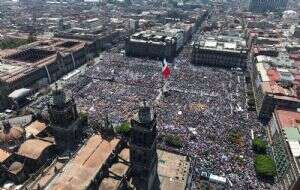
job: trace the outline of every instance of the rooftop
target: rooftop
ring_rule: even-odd
[[[276,108],[275,113],[282,128],[282,129],[289,128],[295,128],[300,127],[300,112],[293,111],[281,109],[277,109]]]
[[[30,139],[28,140],[27,140],[20,146],[18,151],[17,154],[23,156],[27,158],[33,159],[35,160],[40,158],[40,157],[47,148],[53,145],[52,143],[38,139]]]
[[[21,142],[25,137],[25,132],[23,128],[16,126],[12,126],[8,131],[2,130],[0,130],[0,142],[2,145],[5,144],[11,144]]]
[[[188,160],[187,162],[187,157],[182,155],[176,154],[162,150],[157,150],[158,158],[158,173],[160,181],[161,189],[166,190],[181,190],[185,189],[190,165]],[[121,160],[112,166],[109,170],[112,175],[122,177],[126,173],[129,166],[122,161],[123,160],[129,161],[129,149],[124,149],[119,156]],[[120,180],[118,180],[113,177],[109,177],[102,180],[100,185],[99,190],[113,190],[117,189],[120,183]]]
[[[57,38],[52,39],[46,39],[35,42],[31,44],[27,45],[27,47],[22,49],[16,49],[5,56],[2,57],[0,61],[0,80],[7,82],[12,82],[17,80],[47,65],[51,64],[55,62],[57,58],[57,52],[59,52],[63,57],[71,52],[75,52],[84,47],[87,42],[83,41],[75,40],[68,40]]]
[[[257,62],[256,63],[256,69],[260,79],[256,82],[259,82],[264,92],[279,97],[293,100],[294,101],[299,101],[299,96],[297,88],[299,85],[299,72],[294,66],[293,62],[287,58],[283,58],[277,57],[277,58],[266,56],[260,55],[256,57]]]
[[[16,161],[14,162],[9,166],[8,170],[9,172],[14,174],[16,175],[21,171],[23,170],[24,166],[24,164],[20,162]]]
[[[46,124],[39,121],[35,121],[29,125],[25,128],[26,134],[31,134],[35,136],[36,136],[40,133],[45,130],[47,126],[46,125]]]
[[[52,179],[56,176],[57,172],[61,170],[63,167],[65,163],[61,162],[57,159],[55,159],[51,164],[49,167],[45,168],[45,170],[38,175],[35,179],[28,184],[27,184],[26,188],[28,189],[37,190],[40,188],[45,188]]]
[[[157,150],[158,158],[158,173],[161,185],[161,189],[166,190],[181,190],[185,189],[187,183],[187,179],[190,165],[189,161],[187,161],[187,157],[179,154],[176,154],[169,152],[161,150]]]
[[[201,36],[195,41],[194,45],[199,48],[211,50],[221,51],[236,52],[241,52],[246,53],[246,42],[243,38],[236,36],[229,36],[213,34],[206,34],[208,35]]]
[[[89,186],[92,181],[95,177],[105,162],[116,146],[120,140],[115,139],[111,141],[104,140],[100,135],[95,135],[91,137],[75,156],[63,169],[60,175],[56,176],[52,182],[45,188],[51,190],[64,190],[69,189],[76,190],[80,190],[84,189]]]
[[[8,152],[4,150],[0,149],[0,163],[4,162],[9,156],[10,158],[11,153]]]
[[[131,36],[130,40],[133,41],[138,41],[143,42],[148,41],[154,43],[161,43],[169,41],[173,38],[177,38],[178,39],[183,37],[182,34],[183,33],[189,30],[191,30],[192,24],[188,24],[179,22],[180,23],[175,23],[171,24],[169,23],[163,26],[158,27],[154,27],[149,30],[138,32],[132,35]]]
[[[113,164],[109,171],[112,174],[120,177],[124,176],[127,171],[129,167],[129,165],[123,162],[125,161],[129,161],[129,149],[123,149],[121,153],[119,155],[119,159],[117,163]],[[120,183],[120,180],[118,180],[113,177],[109,177],[103,179],[99,187],[99,190],[116,190],[118,187]]]
[[[42,60],[50,56],[55,54],[55,52],[54,51],[50,51],[41,49],[26,49],[26,50],[19,52],[16,53],[9,56],[5,57],[5,59],[12,60],[20,61],[21,62],[34,63],[38,61]]]
[[[273,57],[262,55],[257,56],[256,58],[258,63],[267,63],[271,66],[278,67],[291,68],[295,68],[294,61],[290,59],[288,55],[279,54],[279,56],[277,57]]]
[[[275,111],[275,115],[277,120],[280,124],[280,126],[284,134],[289,145],[289,147],[293,156],[299,158],[300,156],[300,112],[296,111],[285,110],[281,109],[276,109]]]

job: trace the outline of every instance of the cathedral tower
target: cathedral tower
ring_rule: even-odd
[[[132,183],[136,189],[143,190],[154,190],[159,189],[158,187],[159,181],[157,171],[157,167],[158,161],[156,149],[156,138],[157,134],[156,123],[156,115],[153,110],[145,101],[140,105],[139,111],[131,121],[132,128],[130,141],[129,145],[130,149],[130,161],[132,165],[132,170],[133,174]]]

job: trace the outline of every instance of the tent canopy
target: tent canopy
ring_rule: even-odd
[[[20,88],[22,89],[18,89],[14,91],[10,94],[9,95],[8,97],[14,100],[15,100],[25,97],[29,95],[31,91],[31,89],[25,88]]]

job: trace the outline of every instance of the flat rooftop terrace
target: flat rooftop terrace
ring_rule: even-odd
[[[22,61],[20,62],[34,63],[38,61],[42,60],[50,56],[55,54],[57,52],[53,51],[50,51],[42,49],[26,49],[26,50],[19,52],[16,53],[6,57],[6,59],[11,60]]]
[[[189,169],[190,165],[189,160],[188,162],[187,157],[179,154],[176,154],[162,150],[157,150],[158,158],[158,173],[160,182],[160,186],[162,190],[184,190],[186,186],[189,173]]]
[[[194,42],[194,47],[198,48],[199,49],[211,50],[227,52],[235,52],[246,53],[246,41],[242,38],[241,37],[225,36],[214,34],[216,35],[208,36],[202,36]]]

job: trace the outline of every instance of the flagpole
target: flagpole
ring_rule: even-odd
[[[161,76],[161,80],[162,78],[161,87],[161,93],[163,97],[164,94],[163,90],[164,84],[164,77],[162,73]],[[164,67],[164,61],[163,59],[162,66],[162,70]]]
[[[165,64],[166,60],[166,48],[167,50],[166,45],[165,43],[164,50],[164,54],[163,58],[164,56],[163,61],[163,67],[162,68],[164,69],[166,62]],[[162,96],[164,96],[164,92],[163,87],[164,89],[165,83],[164,77],[162,74],[162,87],[161,92],[162,90]]]

